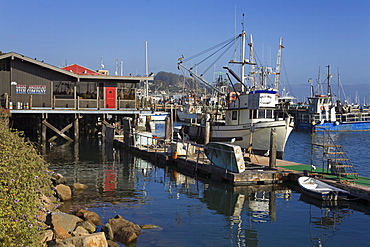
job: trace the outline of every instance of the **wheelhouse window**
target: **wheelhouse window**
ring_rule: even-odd
[[[265,110],[261,109],[258,110],[258,114],[257,118],[265,118]]]
[[[273,118],[273,110],[266,110],[266,118]]]

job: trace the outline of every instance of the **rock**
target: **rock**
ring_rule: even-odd
[[[141,229],[149,229],[160,228],[158,226],[150,224],[142,224],[144,225],[140,225]]]
[[[92,223],[89,221],[80,221],[82,222],[78,222],[76,225],[76,226],[80,226],[86,229],[90,234],[95,232],[96,230],[96,226]]]
[[[135,232],[125,231],[120,231],[114,235],[116,240],[120,242],[125,245],[137,239],[137,234]]]
[[[77,190],[83,190],[87,188],[88,186],[84,184],[78,183],[74,183],[74,188]]]
[[[77,247],[108,247],[108,245],[107,241],[103,232],[99,232],[99,233],[90,234],[86,236],[72,237],[64,240],[63,243],[67,243],[72,244]]]
[[[111,240],[115,239],[114,238],[114,234],[112,230],[111,225],[108,223],[106,223],[106,224],[102,226],[102,231],[105,233],[106,239]]]
[[[46,246],[51,247],[74,247],[76,246],[70,243],[65,243],[62,241],[57,241],[53,240],[53,241],[48,242],[48,245]]]
[[[77,226],[75,230],[72,232],[72,236],[85,236],[90,234],[86,229],[81,226]]]
[[[58,225],[64,228],[69,233],[75,230],[77,222],[84,221],[78,217],[77,216],[59,212],[55,212],[53,213],[52,213],[50,218],[51,218],[49,223],[53,226]],[[47,222],[48,223],[49,219]]]
[[[56,238],[59,239],[65,239],[70,238],[73,236],[67,232],[69,231],[66,231],[63,227],[58,224],[54,224],[53,227],[53,232]]]
[[[114,237],[114,239],[126,245],[127,244],[137,239],[137,236],[141,234],[141,227],[127,220],[123,219],[120,215],[116,215],[115,217],[108,220],[108,224],[109,224],[112,230]]]
[[[111,240],[107,240],[108,246],[109,247],[120,247],[120,245],[115,242]]]
[[[82,209],[81,209],[74,213],[74,214],[79,217],[87,221],[89,221],[95,225],[98,226],[102,224],[100,216],[94,212]]]
[[[72,193],[70,187],[66,185],[62,184],[58,184],[56,187],[56,193],[58,198],[62,201],[70,201],[72,198]]]
[[[54,173],[52,176],[52,178],[51,178],[54,185],[55,186],[59,185],[60,184],[65,184],[67,183],[67,179],[62,176],[62,175],[58,173]]]
[[[141,230],[140,226],[133,223],[127,220],[123,219],[120,215],[116,215],[115,217],[108,220],[108,222],[111,226],[113,233],[115,234],[122,230],[123,229],[126,231],[130,231],[134,232],[138,235],[141,234]]]
[[[41,234],[42,238],[42,242],[40,243],[44,243],[52,240],[54,236],[53,230],[49,229],[44,231]]]

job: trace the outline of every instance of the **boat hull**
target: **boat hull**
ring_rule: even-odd
[[[192,122],[194,119],[198,121],[198,120],[202,120],[203,115],[195,113],[188,113],[180,111],[177,111],[177,116],[179,120],[179,121],[184,122]]]
[[[303,130],[319,132],[324,130],[332,132],[347,132],[366,131],[370,131],[370,122],[345,122],[325,123],[314,125],[310,123],[298,122],[298,130]]]
[[[277,153],[277,158],[282,158],[287,140],[293,128],[292,124],[287,123],[287,120],[281,120],[277,121],[273,121],[256,123],[251,127],[250,125],[229,125],[211,126],[211,134],[210,141],[215,142],[230,142],[234,140],[233,144],[238,145],[244,149],[248,149],[252,142],[252,149],[255,154],[264,155],[270,148],[270,144],[271,130],[273,127],[276,131],[277,137],[276,149]],[[190,139],[199,143],[204,143],[204,132],[205,130],[203,126],[187,126],[184,133],[188,134]]]
[[[320,181],[319,180],[308,177],[299,177],[298,182],[303,193],[314,198],[326,201],[344,200],[348,197],[349,193],[350,192],[335,187]]]

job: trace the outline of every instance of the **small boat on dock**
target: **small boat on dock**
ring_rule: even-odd
[[[235,173],[241,173],[245,171],[245,164],[244,160],[243,153],[240,146],[228,143],[218,142],[210,142],[203,147],[205,147],[204,151],[209,160],[215,165]]]
[[[313,197],[319,199],[326,201],[330,201],[341,200],[348,198],[349,192],[333,186],[311,177],[303,176],[298,179],[299,186],[300,186],[302,190],[302,193],[304,193]]]

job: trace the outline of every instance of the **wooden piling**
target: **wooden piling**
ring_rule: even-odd
[[[276,166],[276,146],[277,138],[276,129],[274,128],[271,129],[270,140],[270,155],[269,166],[273,168],[277,167]]]
[[[166,117],[165,122],[165,140],[170,140],[171,136],[171,121],[170,117]]]
[[[210,123],[211,122],[207,121],[205,123],[205,134],[204,141],[204,145],[208,144],[210,140]]]
[[[75,114],[74,127],[74,139],[77,143],[79,139],[79,116],[80,118],[79,114]]]
[[[41,134],[42,138],[41,139],[42,143],[45,143],[47,138],[46,134],[47,128],[45,124],[41,124]],[[42,114],[42,121],[47,120],[48,116],[48,114]]]

